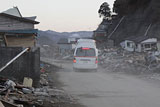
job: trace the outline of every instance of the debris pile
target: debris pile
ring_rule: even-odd
[[[99,51],[99,57],[100,65],[104,68],[106,68],[106,70],[111,71],[119,72],[120,71],[125,72],[123,71],[134,73],[139,73],[155,71],[159,71],[160,67],[160,54],[158,54],[155,52],[139,53],[133,52],[129,52],[124,50],[120,48],[112,48],[110,49],[104,49],[103,51]]]
[[[61,53],[59,50],[59,48],[57,44],[44,45],[42,44],[37,44],[37,47],[38,45],[41,49],[40,48],[41,57],[48,58],[50,58],[58,60],[60,59],[61,61],[61,59],[66,60],[72,60],[73,59],[73,55],[74,49],[70,50],[66,50],[65,52]]]
[[[12,106],[15,107],[56,107],[58,106],[65,107],[65,105],[73,105],[77,103],[76,99],[75,99],[71,96],[67,94],[61,89],[60,89],[55,86],[54,85],[54,80],[52,79],[53,71],[51,74],[51,70],[54,70],[51,65],[47,64],[45,64],[45,65],[41,67],[41,77],[39,87],[37,88],[32,87],[31,81],[32,80],[27,78],[28,79],[27,82],[24,82],[26,78],[24,79],[23,83],[21,83],[21,84],[16,81],[11,80],[3,77],[0,77],[0,105],[4,105],[4,107]],[[50,69],[50,72],[46,71]]]

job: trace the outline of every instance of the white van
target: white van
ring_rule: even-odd
[[[74,70],[97,70],[98,66],[98,51],[96,47],[95,41],[91,39],[80,39],[79,41],[78,39],[77,45],[74,52],[73,66]]]
[[[82,43],[92,43],[96,46],[95,40],[91,39],[79,39],[77,42],[77,44]]]

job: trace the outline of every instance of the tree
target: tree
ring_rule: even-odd
[[[138,10],[139,9],[144,9],[145,10],[148,6],[152,0],[115,0],[114,3],[113,8],[113,12],[117,13],[118,15],[123,16],[128,14],[132,14]],[[153,5],[152,8],[154,8]]]
[[[122,16],[128,13],[129,10],[128,7],[129,6],[128,3],[130,0],[115,0],[113,6],[113,12],[117,13],[119,16]]]
[[[100,7],[99,11],[98,9],[99,17],[104,17],[102,18],[107,19],[111,17],[111,13],[109,5],[107,2],[104,2]]]

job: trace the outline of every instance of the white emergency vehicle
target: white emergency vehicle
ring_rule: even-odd
[[[89,39],[80,39],[77,41],[77,45],[74,52],[73,67],[75,71],[80,70],[97,70],[98,66],[98,48],[97,50],[95,40]]]

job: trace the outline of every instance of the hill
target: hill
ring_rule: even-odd
[[[91,31],[85,31],[71,32],[61,32],[63,33],[59,32],[53,31],[52,30],[42,31],[40,30],[38,33],[38,35],[39,41],[44,42],[42,43],[49,41],[45,39],[50,39],[52,42],[57,43],[60,38],[77,37],[80,38],[91,38],[93,34],[93,32]]]
[[[85,38],[92,37],[93,33],[91,31],[87,31],[71,32],[62,32],[62,33],[50,30],[45,31],[41,31],[41,29],[38,33],[37,42],[37,46],[41,48],[40,50],[41,52],[41,57],[56,58],[60,57],[59,53],[58,46],[56,43],[58,42],[60,38],[65,38],[72,37]]]
[[[111,34],[114,29],[123,17],[123,19],[122,21],[116,30],[111,36],[110,38],[112,39],[118,44],[123,40],[128,37],[133,36],[137,37],[142,36],[143,36],[146,34],[147,34],[146,36],[153,37],[157,37],[159,40],[160,38],[160,1],[156,0],[116,0],[114,4],[114,8],[112,9],[119,15],[114,19],[112,20],[112,24],[110,25],[108,30],[107,31],[109,36]]]

